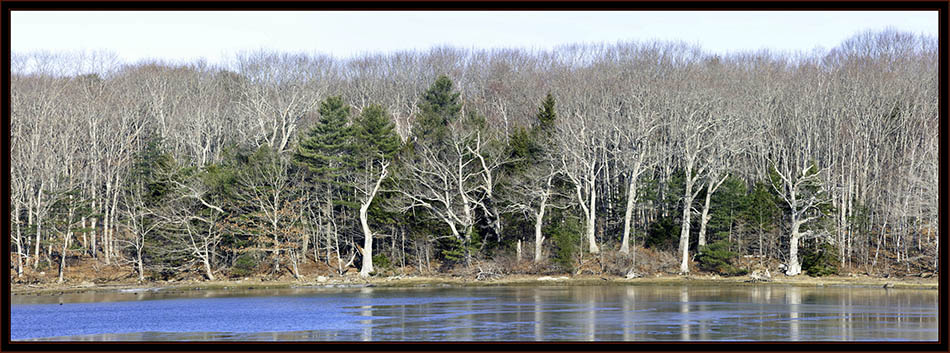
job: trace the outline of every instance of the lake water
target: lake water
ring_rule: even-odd
[[[895,340],[934,341],[938,339],[938,291],[842,287],[738,286],[613,285],[606,286],[483,287],[477,288],[313,288],[185,291],[137,291],[74,294],[55,296],[13,296],[11,308],[11,339],[16,340],[119,341],[287,340],[292,341],[536,341],[540,340],[615,341],[783,341]]]

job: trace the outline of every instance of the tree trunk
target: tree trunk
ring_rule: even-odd
[[[301,239],[302,243],[301,248],[301,254],[303,258],[304,261],[306,261],[306,255],[309,249],[310,235],[311,234],[307,231],[306,231],[302,233]]]
[[[364,235],[364,244],[362,268],[360,272],[360,277],[368,277],[371,273],[375,271],[373,264],[373,234],[368,225],[368,209],[371,205],[383,181],[388,174],[387,169],[389,163],[382,163],[382,168],[374,186],[360,207],[359,214],[361,225]]]
[[[801,273],[801,266],[798,258],[799,242],[801,237],[800,230],[801,223],[797,218],[793,216],[791,229],[789,263],[786,271],[786,275],[791,276],[795,276]]]
[[[206,253],[205,255],[202,259],[206,273],[208,279],[212,281],[215,280],[215,276],[214,276],[211,268],[210,261]]]
[[[275,231],[273,240],[274,244],[274,250],[273,248],[274,257],[274,271],[275,275],[279,273],[279,257],[280,251],[279,244],[279,240],[277,236],[277,232]]]
[[[709,214],[710,204],[712,192],[712,184],[707,186],[707,191],[704,202],[704,206],[702,212],[700,222],[700,229],[698,235],[698,246],[701,247],[707,245],[706,238],[706,234],[707,224],[710,218]]]
[[[71,235],[71,231],[68,231],[65,236],[63,242],[62,250],[60,254],[60,263],[58,277],[58,283],[64,283],[64,275],[66,263],[66,252],[68,248],[69,239]]]
[[[522,240],[520,239],[518,239],[516,243],[516,260],[517,262],[521,262],[522,258]]]
[[[542,259],[542,247],[544,239],[542,232],[543,219],[545,211],[547,196],[542,198],[539,210],[536,217],[535,228],[535,245],[534,262],[539,263]]]
[[[589,244],[590,254],[599,254],[599,248],[596,243],[595,237],[596,217],[596,189],[595,185],[591,182],[590,191],[590,205],[588,211],[589,212],[588,221],[587,233]]]
[[[368,225],[368,209],[371,203],[367,202],[360,206],[359,214],[362,230],[364,234],[363,260],[360,275],[362,277],[368,277],[374,270],[372,256],[373,258],[373,252],[372,248],[373,244],[373,235]]]
[[[693,199],[692,188],[693,184],[691,178],[691,168],[687,168],[687,175],[686,188],[683,200],[683,211],[681,229],[681,235],[679,243],[679,250],[681,257],[680,273],[684,274],[689,273],[689,269],[688,262],[689,258],[688,254],[690,225],[691,207]]]
[[[620,251],[623,254],[629,254],[629,243],[632,215],[636,200],[637,195],[634,174],[631,174],[628,190],[626,208],[624,218],[624,226],[621,246]]]
[[[298,265],[299,259],[297,254],[297,250],[296,248],[292,248],[288,250],[288,253],[291,261],[291,265],[293,273],[295,279],[299,279],[300,277],[299,269]]]
[[[689,273],[688,260],[689,230],[690,214],[689,207],[686,207],[683,212],[683,219],[681,227],[681,235],[679,243],[679,251],[681,255],[680,273]]]
[[[21,277],[23,269],[23,250],[21,240],[22,232],[21,234],[20,215],[20,203],[15,201],[14,206],[14,221],[16,224],[16,236],[15,243],[17,250],[16,254],[17,258],[17,277]]]
[[[143,253],[141,245],[137,250],[137,264],[139,275],[139,281],[145,281],[144,274]],[[143,243],[144,245],[144,240]]]
[[[40,214],[40,203],[39,198],[42,192],[43,185],[41,183],[40,187],[40,191],[37,195],[36,208],[36,221],[35,244],[34,259],[33,268],[36,269],[39,263],[40,246],[42,222],[43,220]]]
[[[117,175],[114,187],[113,195],[111,216],[111,220],[112,228],[114,228],[116,223],[116,211],[118,207],[117,202],[118,204],[119,186],[119,180]],[[110,260],[111,256],[115,255],[114,250],[115,238],[115,233],[114,229],[108,229],[108,238],[106,242],[106,248],[108,249],[106,253],[106,263],[108,264]]]
[[[97,229],[98,217],[92,217],[90,220],[90,225],[92,229],[90,233],[90,256],[97,259],[97,236],[96,231]],[[95,200],[96,196],[95,189],[94,187],[93,195],[93,199],[91,207],[92,210],[97,210],[97,205]]]

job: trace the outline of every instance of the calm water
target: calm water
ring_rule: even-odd
[[[11,308],[11,334],[13,340],[41,339],[87,341],[110,340],[252,340],[363,341],[367,340],[452,341],[477,340],[502,341],[569,340],[628,341],[734,340],[747,341],[894,340],[933,341],[938,339],[937,291],[857,288],[808,288],[777,286],[734,287],[641,285],[637,286],[582,286],[451,288],[306,288],[271,290],[88,293],[56,296],[14,296]]]

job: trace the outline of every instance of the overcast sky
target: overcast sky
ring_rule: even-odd
[[[317,52],[346,57],[365,52],[387,52],[406,49],[423,49],[445,44],[466,48],[495,48],[500,47],[551,48],[559,44],[653,39],[683,41],[701,45],[707,52],[716,53],[764,49],[787,51],[809,51],[816,48],[829,49],[858,32],[889,28],[937,36],[938,20],[936,11],[582,11],[467,12],[437,11],[364,12],[356,11],[313,12],[237,11],[140,11],[12,11],[11,16],[11,43],[14,54],[39,50],[55,52],[85,50],[111,50],[128,63],[150,58],[180,61],[202,58],[211,63],[220,63],[232,54],[245,50],[266,49],[283,52]]]

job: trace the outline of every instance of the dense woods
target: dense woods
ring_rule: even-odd
[[[226,65],[153,63],[121,64],[104,52],[81,55],[14,54],[12,60],[10,147],[10,263],[15,281],[36,281],[35,273],[46,270],[64,282],[72,266],[85,263],[145,280],[162,280],[191,275],[211,279],[256,275],[301,277],[332,274],[458,273],[482,277],[510,273],[606,273],[632,276],[710,271],[727,275],[782,265],[786,274],[917,274],[937,270],[938,88],[936,39],[892,31],[860,33],[828,51],[794,55],[759,52],[715,56],[687,44],[656,42],[570,45],[543,52],[515,49],[467,50],[446,47],[344,59],[256,51],[237,55]]]

